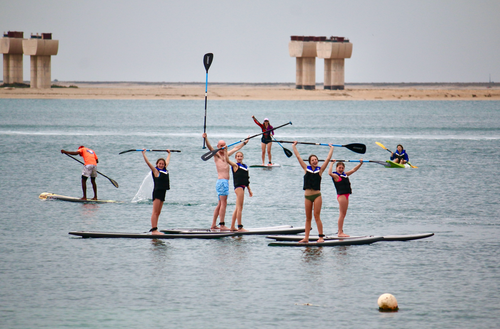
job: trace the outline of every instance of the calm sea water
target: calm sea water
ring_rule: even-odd
[[[392,149],[402,142],[417,170],[388,169],[369,162],[351,177],[353,191],[344,229],[352,235],[380,235],[434,232],[433,238],[407,242],[381,242],[370,245],[326,248],[271,248],[263,235],[211,240],[185,240],[83,239],[68,236],[68,231],[79,230],[144,232],[150,228],[151,202],[130,203],[149,171],[139,151],[118,155],[120,151],[137,148],[167,148],[183,150],[170,158],[171,184],[159,223],[160,228],[189,227],[208,227],[217,201],[214,189],[216,173],[213,161],[201,161],[204,101],[13,100],[0,100],[0,258],[0,328],[131,328],[156,326],[190,328],[342,327],[357,328],[497,328],[500,311],[499,218],[500,178],[500,102],[433,101],[419,102],[352,101],[348,102],[304,101],[208,101],[208,134],[214,145],[219,138],[231,143],[259,132],[250,116],[268,117],[275,126],[291,121],[293,125],[275,131],[280,139],[339,144],[365,143],[369,149],[363,157],[344,148],[335,148],[334,159],[386,160],[390,154],[375,144],[377,140]],[[295,158],[287,158],[278,144],[273,146],[274,161],[283,165],[272,170],[252,169],[250,173],[254,198],[246,196],[243,218],[244,226],[304,225],[302,171]],[[118,190],[103,176],[97,178],[99,198],[125,201],[121,204],[87,205],[37,199],[41,191],[79,197],[81,165],[59,153],[60,149],[75,150],[82,144],[94,149],[100,158],[99,171],[119,182]],[[333,184],[326,174],[322,184],[323,204],[322,218],[326,233],[335,234],[338,210]],[[376,299],[385,292],[397,297],[401,310],[397,313],[379,313]],[[260,164],[260,140],[256,138],[243,148],[246,164]],[[321,158],[327,155],[328,147],[300,145],[299,150],[304,157],[314,153]],[[235,195],[229,195],[228,219],[234,209]],[[161,154],[147,153],[153,161]]]

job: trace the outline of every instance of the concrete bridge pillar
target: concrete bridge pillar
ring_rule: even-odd
[[[315,89],[316,82],[315,79],[315,75],[316,41],[316,37],[292,36],[289,45],[289,53],[291,57],[296,57],[296,89],[304,89],[311,90]]]
[[[23,50],[22,46],[23,36],[23,32],[15,31],[9,31],[8,33],[4,33],[3,39],[0,39],[0,51],[3,55],[3,82],[7,84],[18,83],[23,83]]]
[[[31,39],[22,40],[23,49],[25,55],[30,55],[30,88],[36,88],[43,89],[51,87],[51,56],[57,55],[58,49],[58,40],[52,40],[52,33],[43,33],[40,35],[31,35]]]
[[[342,37],[331,37],[330,39],[321,41],[317,43],[317,56],[320,58],[324,58],[324,89],[343,90],[345,85],[345,81],[344,68],[345,58],[349,58],[352,56],[353,44],[349,42],[349,40]]]

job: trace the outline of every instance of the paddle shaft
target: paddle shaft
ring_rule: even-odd
[[[292,124],[292,121],[287,123],[261,133],[248,137],[244,139],[231,144],[219,149],[216,149],[212,151],[210,151],[202,155],[201,157],[203,161],[206,161],[211,158],[219,151],[242,142],[253,138],[269,132],[278,129],[287,125]]]
[[[132,149],[124,151],[123,151],[118,154],[123,154],[125,153],[138,151],[142,152],[144,150],[142,149]],[[167,152],[167,150],[151,149],[147,149],[144,151],[153,152]],[[182,152],[179,150],[170,150],[170,152]]]
[[[368,162],[380,164],[386,166],[390,166],[390,165],[383,161],[369,160],[363,160],[363,163]],[[360,160],[330,160],[330,162],[353,162],[358,163],[362,161]],[[317,160],[320,162],[324,162],[326,160]]]
[[[206,76],[205,95],[205,107],[204,126],[204,133],[206,133],[206,129],[207,109],[207,99],[208,93],[207,95],[208,83],[208,72],[210,67],[213,60],[213,53],[208,53],[206,54],[205,54],[203,59],[204,65],[206,72]],[[203,139],[203,149],[207,148],[206,147],[205,143],[205,139]]]
[[[110,180],[111,183],[117,188],[119,187],[117,182],[114,180],[105,175],[98,171],[96,172],[101,175],[109,180]],[[86,165],[83,162],[77,159],[70,155],[65,153],[67,156],[82,164],[82,165]]]
[[[350,144],[343,145],[337,144],[332,144],[332,146],[337,147],[344,147],[354,152],[364,154],[366,151],[366,145],[358,143],[354,143]],[[330,146],[329,144],[323,143],[302,142],[297,142],[297,144],[314,145],[326,146]],[[293,141],[282,141],[280,140],[275,142],[282,143],[296,143]]]

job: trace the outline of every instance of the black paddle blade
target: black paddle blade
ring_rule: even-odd
[[[128,150],[120,152],[119,154],[122,154],[134,151],[136,151],[136,149],[130,149],[132,150]]]
[[[212,151],[210,151],[202,155],[201,158],[204,161],[206,161],[213,157],[219,150],[220,149],[216,149]]]
[[[366,145],[364,144],[357,143],[353,143],[351,144],[343,145],[341,146],[345,147],[354,152],[362,154],[366,153]]]
[[[285,155],[289,158],[293,156],[293,154],[289,149],[283,148]]]
[[[204,64],[207,74],[210,67],[214,57],[213,53],[208,53],[206,55],[205,53],[203,60]]]

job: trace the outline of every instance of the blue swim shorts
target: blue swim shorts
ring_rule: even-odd
[[[226,179],[218,179],[216,185],[216,190],[219,197],[221,196],[225,196],[229,195],[229,181]]]

